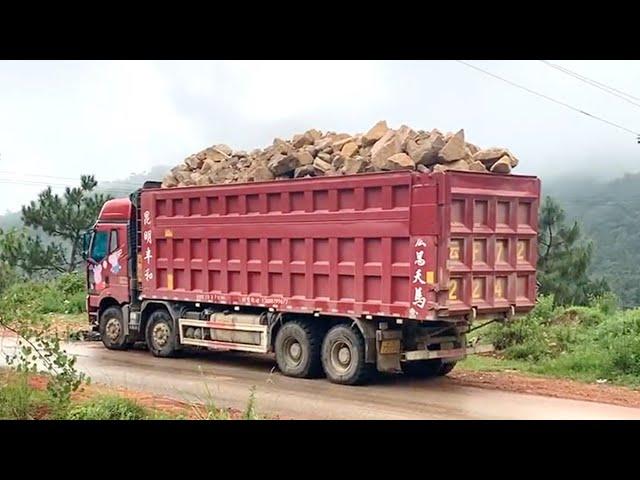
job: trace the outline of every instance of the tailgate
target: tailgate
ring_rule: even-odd
[[[470,313],[475,307],[477,315],[514,312],[524,313],[532,309],[535,303],[536,293],[537,230],[540,183],[536,177],[460,172],[448,172],[442,176],[439,188],[439,201],[442,217],[438,265],[445,267],[441,270],[438,300],[439,307],[448,310],[448,316],[454,316]]]

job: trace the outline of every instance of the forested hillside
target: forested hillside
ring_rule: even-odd
[[[603,275],[613,290],[620,298],[624,306],[640,306],[640,173],[626,175],[613,181],[605,182],[575,178],[562,178],[543,182],[544,194],[556,198],[565,210],[568,218],[575,218],[582,224],[585,235],[593,241],[594,251],[591,269],[595,276]]]

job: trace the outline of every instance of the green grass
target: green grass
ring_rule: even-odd
[[[260,418],[257,413],[256,408],[256,389],[254,385],[250,391],[250,395],[242,418],[245,420],[257,420]]]
[[[38,390],[30,386],[28,382],[28,376],[25,374],[3,374],[0,380],[0,419],[26,420],[35,419],[39,411],[49,408],[50,400],[47,392]]]
[[[533,311],[529,314],[506,324],[495,324],[479,329],[475,335],[479,340],[494,343],[501,357],[470,357],[460,364],[467,369],[496,371],[510,369],[541,375],[572,379],[587,382],[606,380],[611,383],[635,387],[640,387],[640,309],[619,310],[612,296],[593,300],[590,306],[580,307],[554,307],[552,298],[542,297]]]
[[[458,363],[459,367],[470,370],[490,372],[515,371],[528,371],[528,363],[520,361],[503,359],[485,355],[472,355]]]
[[[66,418],[70,420],[143,420],[150,417],[150,412],[145,408],[133,400],[116,395],[100,395],[88,401],[76,406],[70,408]]]

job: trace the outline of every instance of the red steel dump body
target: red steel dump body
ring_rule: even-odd
[[[427,173],[401,171],[338,177],[311,178],[288,181],[165,189],[142,190],[139,224],[138,280],[142,283],[141,298],[238,305],[270,306],[277,310],[352,315],[367,314],[428,320],[466,316],[475,308],[477,315],[529,311],[535,302],[536,237],[540,181],[534,177],[461,172]]]

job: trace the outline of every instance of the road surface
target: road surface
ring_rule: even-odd
[[[242,410],[246,406],[251,387],[255,386],[258,413],[287,419],[640,419],[640,409],[598,403],[482,389],[457,385],[446,378],[423,380],[408,379],[400,375],[384,376],[367,386],[353,387],[332,384],[324,379],[309,380],[284,377],[277,371],[273,357],[238,353],[220,352],[194,353],[185,358],[169,359],[155,358],[145,350],[109,351],[99,342],[80,342],[70,344],[66,350],[78,356],[77,365],[95,382],[158,394],[181,400],[213,400],[218,407],[228,407]],[[4,338],[4,350],[9,345]]]

